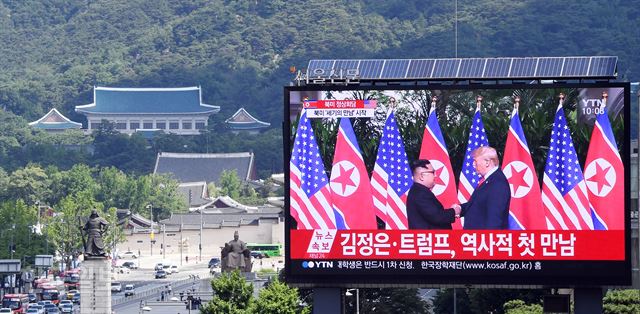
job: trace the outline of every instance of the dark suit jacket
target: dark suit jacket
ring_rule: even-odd
[[[464,229],[508,229],[508,214],[511,195],[509,184],[502,170],[498,169],[488,177],[483,184],[476,188],[472,194],[470,199],[467,203],[461,204],[462,208],[461,214],[464,218]]]
[[[409,229],[452,229],[451,224],[455,219],[455,211],[452,209],[444,209],[443,205],[438,200],[431,190],[422,184],[414,183],[409,191],[407,199],[407,210]]]

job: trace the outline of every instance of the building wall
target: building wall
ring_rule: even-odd
[[[240,239],[246,243],[280,243],[284,245],[284,222],[274,223],[270,221],[261,221],[259,225],[255,225],[235,227],[225,227],[217,229],[211,229],[207,228],[203,229],[202,244],[202,260],[207,261],[214,256],[220,256],[220,250],[228,242],[233,239],[235,231],[238,231]],[[164,234],[164,238],[160,227],[156,227],[156,232],[154,235],[156,242],[153,246],[153,255],[159,258],[162,254],[161,247],[166,247],[165,259],[178,262],[180,259],[181,252],[179,243],[182,236],[184,245],[182,248],[182,260],[188,255],[190,261],[195,261],[199,256],[200,232],[197,225],[193,226],[189,225],[184,228],[182,232],[174,230],[170,227]],[[125,242],[118,244],[118,251],[123,252],[130,250],[137,254],[139,251],[142,257],[151,255],[150,233],[133,233],[126,236]]]
[[[159,129],[169,133],[185,135],[198,135],[201,129],[206,129],[208,122],[208,118],[209,114],[197,115],[128,115],[120,115],[116,116],[112,115],[105,115],[87,114],[87,119],[88,123],[87,128],[89,132],[98,128],[103,119],[115,123],[116,130],[122,133],[128,134],[132,134],[138,129]],[[172,124],[177,123],[177,128]]]

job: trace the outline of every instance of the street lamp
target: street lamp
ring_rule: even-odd
[[[163,260],[166,260],[166,251],[167,249],[165,241],[166,231],[166,224],[162,224],[163,237],[162,238],[162,248],[163,246],[162,252],[163,256]]]
[[[148,208],[150,212],[150,256],[153,256],[153,245],[155,241],[154,235],[153,216],[153,206],[150,202],[145,208]]]
[[[200,234],[199,239],[200,237],[199,250],[199,260],[202,261],[202,242],[203,224],[203,208],[201,208],[200,211]]]
[[[356,298],[356,314],[360,314],[359,299],[359,289],[355,288],[357,289],[347,289],[345,295],[348,296],[353,296],[353,294],[354,293],[350,292],[355,290]]]
[[[11,241],[10,251],[11,255],[11,259],[15,258],[14,257],[15,247],[14,237],[15,233],[15,224],[12,224]]]

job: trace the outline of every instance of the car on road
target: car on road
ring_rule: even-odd
[[[60,307],[60,312],[65,313],[73,313],[73,304],[64,304],[64,305]]]
[[[154,274],[155,275],[155,279],[166,278],[167,276],[167,275],[166,271],[161,269],[162,270],[156,270]]]
[[[171,264],[163,264],[163,269],[166,273],[168,275],[172,274]]]
[[[40,305],[36,303],[31,303],[33,304],[29,304],[28,308],[29,310],[33,309],[35,312],[36,313],[41,314],[45,314],[45,310],[43,305]]]
[[[133,284],[127,284],[125,287],[124,291],[124,295],[127,296],[133,296],[135,293],[135,288]]]
[[[173,274],[175,273],[179,273],[179,269],[177,265],[173,264],[172,264],[170,268],[171,269],[171,273]]]
[[[45,313],[49,314],[50,313],[59,313],[59,311],[56,305],[52,303],[48,303],[44,305],[45,311]]]
[[[60,300],[59,304],[58,305],[59,309],[60,308],[66,304],[72,305],[73,307],[73,305],[72,301],[67,299],[68,300]]]
[[[118,258],[125,259],[129,259],[133,258],[134,259],[138,257],[136,254],[130,251],[128,251],[121,254],[118,254]]]
[[[72,302],[75,304],[80,304],[80,293],[78,292],[77,294],[76,292],[72,298]]]
[[[116,282],[111,282],[111,291],[116,293],[121,292],[123,287],[122,288],[122,283],[115,281]]]
[[[163,263],[157,263],[154,268],[155,271],[162,270],[163,268]]]
[[[132,261],[127,261],[122,264],[122,268],[123,267],[130,269],[138,269],[138,264],[136,262]]]
[[[112,271],[115,273],[123,274],[127,273],[126,274],[130,273],[130,269],[125,267],[119,266],[113,266]]]
[[[24,313],[29,314],[42,314],[38,309],[32,308],[30,308]]]
[[[75,290],[71,290],[67,291],[66,295],[66,299],[69,300],[71,300],[76,293],[79,293],[79,291],[74,289]]]
[[[255,251],[251,251],[250,253],[251,257],[259,259],[265,258],[267,257],[265,253]]]
[[[214,257],[210,259],[208,266],[210,268],[215,268],[220,267],[221,262],[220,258],[216,257]]]
[[[14,312],[9,308],[0,308],[0,313],[7,313],[11,314]]]
[[[29,302],[32,303],[37,302],[37,296],[33,293],[29,293],[28,296]]]

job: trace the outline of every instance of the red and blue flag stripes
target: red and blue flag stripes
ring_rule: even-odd
[[[331,194],[321,155],[309,120],[303,109],[297,129],[290,161],[290,192],[291,214],[297,222],[297,229],[335,229],[336,225],[331,200]]]
[[[625,207],[624,186],[624,168],[615,140],[606,110],[604,106],[601,113],[597,114],[585,163],[584,176],[587,187],[589,200],[593,208],[592,217],[595,230],[624,230],[624,211]]]
[[[509,229],[514,230],[542,230],[546,229],[544,210],[541,197],[541,192],[538,179],[528,146],[521,124],[517,108],[514,108],[507,137],[503,158],[503,172],[507,178],[511,189],[511,198],[509,210]]]
[[[357,141],[354,131],[348,118],[341,118],[336,143],[330,182],[332,194],[332,202],[336,220],[336,225],[338,229],[377,229],[376,217],[372,199],[371,187],[368,174]]]
[[[443,206],[447,208],[454,204],[458,203],[454,175],[447,148],[441,129],[438,122],[435,110],[435,105],[432,105],[427,121],[423,136],[419,158],[429,160],[434,168],[435,174],[435,184],[432,191]],[[458,218],[452,225],[453,229],[463,229],[459,219]]]
[[[385,223],[387,229],[408,229],[408,222],[406,210],[406,202],[408,191],[413,183],[411,171],[408,162],[403,141],[396,123],[394,112],[391,112],[386,119],[378,148],[377,156],[371,179],[372,191],[376,213]]]
[[[482,119],[479,106],[478,106],[473,117],[472,124],[470,128],[466,151],[462,166],[462,169],[459,177],[458,198],[459,203],[465,203],[470,199],[471,195],[480,182],[481,176],[476,171],[473,165],[473,158],[471,154],[476,148],[489,145]]]
[[[548,228],[554,230],[593,230],[593,220],[591,214],[591,207],[588,199],[586,186],[583,175],[573,143],[569,128],[567,123],[561,103],[557,109],[553,125],[543,180],[542,197]]]

